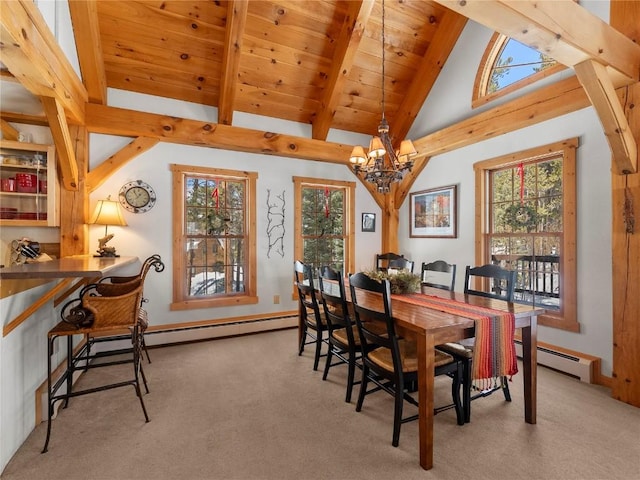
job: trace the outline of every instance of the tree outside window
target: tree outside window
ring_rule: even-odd
[[[571,140],[478,163],[474,167],[484,194],[476,197],[476,208],[480,210],[481,224],[476,226],[477,234],[481,236],[481,248],[476,254],[478,264],[493,263],[518,272],[514,297],[516,302],[529,304],[544,308],[546,313],[539,317],[540,324],[577,331],[576,298],[575,231],[575,152],[577,140]]]
[[[474,108],[484,104],[494,99],[505,95],[566,68],[549,56],[506,36],[495,32],[489,42],[479,66],[476,76],[472,98],[472,104]]]
[[[180,187],[174,189],[174,210],[180,217],[180,221],[174,221],[174,238],[180,239],[174,253],[174,306],[179,309],[182,301],[198,307],[244,303],[255,303],[255,287],[251,271],[255,271],[255,266],[250,259],[255,258],[255,233],[249,227],[252,223],[250,219],[255,217],[255,174],[225,170],[181,166],[173,165],[174,183]],[[245,297],[237,301],[239,296]]]
[[[343,182],[294,177],[295,193],[295,227],[296,231],[294,244],[295,258],[309,264],[315,269],[327,265],[346,274],[353,270],[352,254],[353,250],[354,214],[354,207],[353,203],[355,184],[351,182]]]

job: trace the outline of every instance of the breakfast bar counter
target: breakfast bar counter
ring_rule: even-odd
[[[84,283],[93,281],[108,274],[115,270],[138,261],[138,257],[133,256],[119,257],[95,257],[91,255],[76,255],[44,262],[34,262],[0,268],[0,278],[3,282],[9,280],[31,279],[62,280],[4,326],[2,334],[6,336],[36,311],[59,293],[64,295],[65,289],[69,293],[77,288],[79,284],[72,285],[73,278],[80,278]]]

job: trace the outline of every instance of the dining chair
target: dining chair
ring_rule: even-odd
[[[376,255],[376,270],[381,271],[386,271],[389,266],[389,261],[403,259],[405,255],[398,254],[391,252],[387,253],[379,254]]]
[[[428,263],[423,262],[421,269],[421,279],[422,285],[429,287],[433,287],[445,290],[452,291],[455,289],[456,272],[456,264],[450,264],[443,260],[436,260],[436,261]]]
[[[140,279],[143,287],[144,288],[145,281],[147,274],[152,268],[158,273],[164,271],[165,266],[159,254],[155,254],[146,258],[142,264],[140,271],[137,275],[127,276],[107,276],[100,279],[98,283],[122,284],[130,282],[136,279]],[[145,333],[149,324],[147,311],[141,306],[149,300],[144,297],[144,289],[141,301],[141,305],[139,311],[139,322],[142,348],[146,356],[148,363],[152,363],[151,362],[145,339]],[[101,343],[123,339],[124,336],[116,335],[109,337],[102,337],[94,339],[94,343]]]
[[[297,289],[299,301],[299,310],[301,331],[299,347],[299,355],[302,355],[305,345],[311,344],[315,344],[314,364],[313,369],[315,372],[318,368],[323,343],[329,343],[327,338],[324,338],[324,333],[328,331],[328,326],[325,318],[321,315],[318,300],[319,295],[314,286],[313,271],[311,266],[300,261],[296,260],[294,263],[294,281]],[[307,342],[307,336],[312,339]]]
[[[477,267],[467,266],[465,273],[464,294],[475,295],[502,300],[509,302],[513,301],[514,290],[517,272],[504,269],[494,264],[489,264]],[[510,402],[511,398],[508,383],[508,378],[504,376],[500,377],[499,384],[495,383],[488,388],[480,390],[473,396],[471,392],[473,388],[472,369],[473,353],[475,345],[475,338],[469,338],[461,341],[442,344],[436,346],[437,350],[450,354],[463,363],[463,401],[466,423],[470,422],[471,412],[471,401],[488,396],[498,390],[502,390],[505,400]],[[476,280],[487,282],[488,291],[471,288],[470,284]]]
[[[320,269],[318,278],[322,304],[328,329],[329,348],[327,356],[322,380],[326,380],[330,368],[338,365],[347,364],[348,368],[346,396],[345,401],[350,403],[354,384],[361,383],[355,381],[356,367],[363,369],[360,362],[361,354],[361,346],[358,332],[351,319],[345,292],[344,282],[342,273],[328,266],[324,266]]]
[[[390,284],[386,279],[379,282],[362,273],[349,276],[349,286],[355,315],[355,319],[361,342],[363,372],[357,404],[356,411],[360,412],[366,395],[382,390],[394,397],[394,421],[392,443],[394,447],[398,447],[401,424],[417,419],[418,415],[403,417],[403,406],[405,401],[418,407],[418,402],[409,392],[408,385],[417,382],[418,372],[417,343],[397,335],[392,312]],[[464,424],[464,414],[460,396],[460,387],[462,379],[462,363],[450,355],[440,351],[435,351],[435,375],[452,374],[452,396],[458,424]],[[368,388],[370,382],[374,385]]]
[[[63,402],[62,408],[67,408],[70,398],[126,386],[132,385],[141,405],[146,423],[149,419],[140,386],[140,377],[146,383],[140,360],[141,346],[138,313],[142,296],[142,286],[140,278],[129,282],[121,284],[91,284],[83,288],[78,297],[65,304],[61,310],[62,321],[48,332],[47,371],[47,390],[48,412],[46,438],[42,453],[47,452],[51,436],[52,420],[56,403]],[[93,387],[80,390],[73,389],[74,376],[80,371],[86,372],[94,368],[101,368],[130,363],[133,367],[131,376],[125,374],[120,370],[104,377],[110,381]],[[122,329],[129,332],[129,346],[115,351],[90,353],[91,337],[111,334]],[[64,372],[55,382],[52,364],[56,340],[63,337],[67,339],[67,356]],[[83,335],[86,341],[75,353],[73,339],[74,335]]]
[[[414,267],[415,262],[405,258],[401,258],[399,259],[395,259],[389,260],[387,269],[391,269],[402,270],[402,269],[407,270],[413,273]]]

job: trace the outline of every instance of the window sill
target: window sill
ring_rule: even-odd
[[[170,304],[170,310],[173,311],[197,309],[234,306],[242,305],[257,304],[260,299],[256,296],[252,296],[242,295],[240,296],[230,296],[213,299],[197,299],[174,302]]]
[[[549,313],[545,313],[538,316],[538,325],[543,326],[555,328],[576,333],[580,333],[580,324],[576,321],[571,321],[561,315]]]

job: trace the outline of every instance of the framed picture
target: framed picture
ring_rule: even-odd
[[[410,237],[457,238],[457,185],[450,186],[437,188],[410,193]]]
[[[362,213],[362,224],[361,228],[362,232],[375,232],[375,225],[376,217],[375,213]]]

